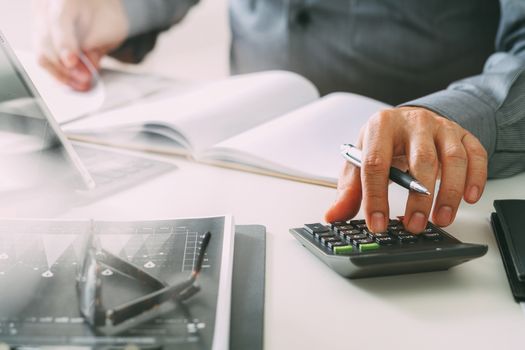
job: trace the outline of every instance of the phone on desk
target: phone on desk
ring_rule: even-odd
[[[443,270],[484,255],[488,249],[486,245],[463,243],[440,228],[429,222],[425,230],[419,234],[412,234],[405,230],[401,217],[389,221],[387,231],[379,233],[374,233],[369,230],[364,220],[353,220],[342,222],[335,222],[327,225],[320,223],[306,224],[302,227],[290,229],[290,233],[304,246],[336,272],[347,278],[358,278]]]

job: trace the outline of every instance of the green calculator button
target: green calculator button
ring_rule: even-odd
[[[359,245],[359,248],[361,252],[373,250],[379,249],[380,247],[381,246],[377,243],[366,243],[368,244],[363,244]]]
[[[353,251],[353,246],[349,245],[345,245],[347,246],[338,246],[334,247],[333,252],[334,250],[334,254],[338,255],[345,254],[349,253]]]

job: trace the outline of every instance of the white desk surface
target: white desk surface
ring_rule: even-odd
[[[490,181],[481,202],[473,206],[462,205],[455,222],[446,230],[463,241],[488,244],[490,249],[485,256],[447,271],[356,280],[346,280],[333,272],[298,243],[288,232],[288,228],[319,220],[335,196],[335,190],[322,187],[196,164],[175,157],[173,162],[180,166],[178,170],[90,205],[73,209],[65,214],[66,218],[125,219],[151,219],[233,213],[238,224],[264,224],[268,229],[267,240],[265,327],[265,349],[379,349],[383,348],[426,349],[524,349],[525,318],[520,306],[513,300],[495,240],[488,221],[493,199],[512,198],[525,198],[525,173],[510,179]],[[403,214],[406,191],[394,184],[390,189],[391,216]]]

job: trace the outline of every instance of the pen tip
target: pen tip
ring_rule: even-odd
[[[410,188],[415,191],[422,194],[431,195],[431,192],[426,188],[416,181],[412,181],[410,184]]]

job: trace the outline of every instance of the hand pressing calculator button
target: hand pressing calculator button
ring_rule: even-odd
[[[291,233],[309,250],[339,274],[349,278],[357,278],[409,273],[443,270],[467,261],[484,255],[488,249],[486,245],[463,243],[430,222],[427,227],[422,233],[415,235],[405,230],[401,220],[395,219],[389,221],[387,232],[373,233],[368,229],[364,220],[354,220],[343,222],[337,222],[327,225],[320,223],[307,224],[303,227],[290,229]]]

